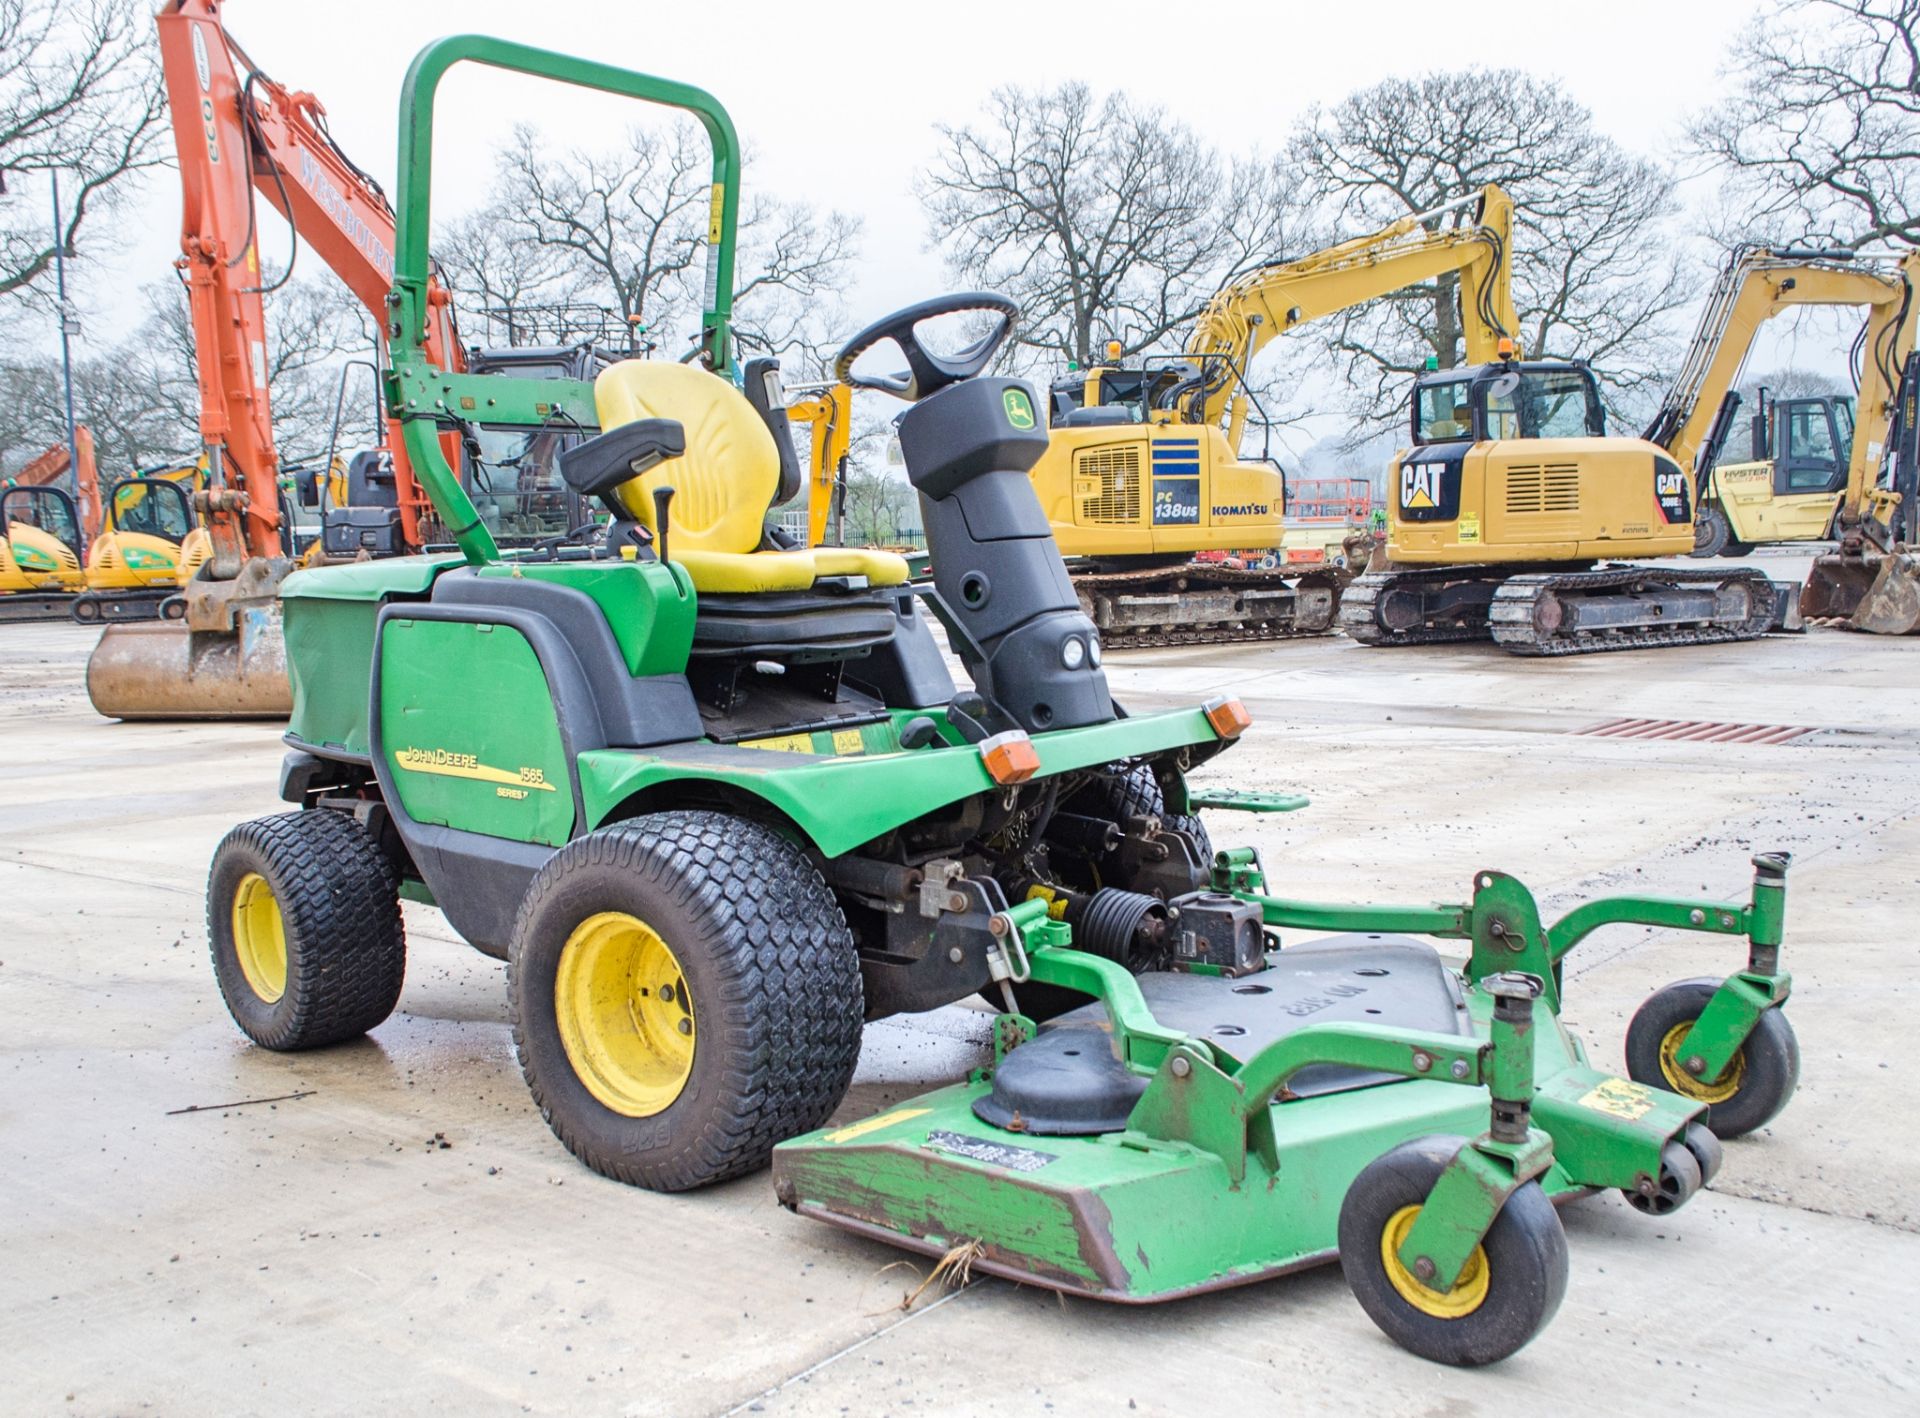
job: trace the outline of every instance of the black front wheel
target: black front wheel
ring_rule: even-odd
[[[342,811],[314,809],[256,819],[232,829],[216,850],[210,871],[207,906],[209,939],[217,984],[236,1024],[260,1046],[285,1051],[324,1047],[360,1036],[386,1019],[398,1002],[405,971],[405,947],[395,868],[361,823]]]
[[[1779,1008],[1767,1009],[1728,1066],[1714,1079],[1702,1078],[1680,1055],[1680,1044],[1721,983],[1712,979],[1695,979],[1669,985],[1652,995],[1634,1016],[1627,1033],[1625,1053],[1629,1077],[1638,1083],[1667,1090],[1706,1105],[1705,1124],[1720,1140],[1742,1136],[1768,1123],[1782,1110],[1798,1086],[1800,1050],[1792,1027]]]
[[[537,874],[518,913],[509,952],[509,988],[514,1041],[532,1095],[555,1134],[587,1167],[629,1184],[665,1191],[688,1191],[765,1166],[775,1144],[824,1124],[851,1082],[861,1042],[863,995],[855,943],[833,894],[804,853],[762,824],[713,811],[650,814],[591,833],[562,848]]]
[[[1697,510],[1694,527],[1695,540],[1691,555],[1698,558],[1709,558],[1723,555],[1732,539],[1732,532],[1725,514],[1718,504],[1702,504]]]
[[[1366,1166],[1343,1200],[1338,1227],[1340,1261],[1348,1283],[1368,1316],[1395,1342],[1426,1359],[1455,1366],[1479,1366],[1504,1360],[1544,1329],[1563,1299],[1569,1274],[1568,1247],[1556,1212],[1537,1182],[1525,1182],[1511,1194],[1455,1284],[1445,1291],[1429,1287],[1397,1254],[1439,1177],[1466,1140],[1450,1136],[1433,1136],[1403,1143]]]

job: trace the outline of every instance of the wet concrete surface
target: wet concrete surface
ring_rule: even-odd
[[[1309,811],[1270,818],[1208,814],[1216,840],[1256,844],[1283,894],[1352,899],[1460,899],[1477,867],[1503,867],[1536,887],[1550,912],[1619,888],[1742,898],[1756,849],[1794,850],[1786,951],[1804,1065],[1800,1096],[1771,1127],[1732,1145],[1713,1191],[1658,1222],[1605,1195],[1566,1209],[1573,1279],[1557,1321],[1517,1358],[1485,1372],[1443,1370],[1402,1353],[1376,1331],[1332,1268],[1152,1310],[1107,1308],[986,1281],[900,1309],[925,1264],[783,1213],[763,1175],[687,1197],[650,1196],[587,1173],[557,1145],[528,1099],[513,1056],[499,966],[460,943],[435,910],[408,906],[409,974],[398,1012],[363,1042],[291,1057],[252,1048],[227,1020],[207,965],[202,886],[211,848],[234,821],[276,810],[277,725],[114,725],[91,713],[79,681],[91,635],[74,626],[0,626],[0,1298],[0,1412],[34,1414],[424,1411],[659,1414],[1167,1413],[1596,1411],[1891,1412],[1920,1408],[1920,1115],[1912,1106],[1913,972],[1920,645],[1823,631],[1749,645],[1525,663],[1483,646],[1371,652],[1341,640],[1114,654],[1114,690],[1136,710],[1239,691],[1256,727],[1200,780],[1309,794]],[[1738,943],[1616,926],[1591,939],[1569,963],[1567,1019],[1610,1067],[1638,1002],[1668,980],[1737,967]],[[956,1007],[870,1027],[847,1118],[961,1075],[987,1053],[983,1013]],[[1605,739],[1579,731],[1621,716],[1804,726],[1818,731],[1786,745]]]

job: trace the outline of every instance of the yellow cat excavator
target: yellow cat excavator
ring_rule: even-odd
[[[1286,502],[1283,474],[1271,458],[1242,462],[1238,452],[1255,399],[1245,380],[1250,362],[1270,339],[1296,327],[1452,272],[1459,276],[1459,315],[1469,361],[1484,363],[1517,328],[1510,292],[1511,202],[1498,186],[1291,262],[1262,267],[1222,288],[1196,322],[1184,354],[1073,372],[1051,385],[1051,445],[1030,474],[1056,540],[1067,558],[1083,606],[1112,645],[1183,644],[1323,633],[1331,629],[1344,572],[1261,570],[1195,562],[1196,554],[1275,548],[1281,543]]]
[[[1856,269],[1823,251],[1749,249],[1736,253],[1710,299],[1690,353],[1659,415],[1642,438],[1608,437],[1594,373],[1581,361],[1503,360],[1421,376],[1410,409],[1412,445],[1393,463],[1385,560],[1347,588],[1340,627],[1362,644],[1388,646],[1492,638],[1512,654],[1557,655],[1751,639],[1794,622],[1794,591],[1751,569],[1700,569],[1601,562],[1681,556],[1695,547],[1695,461],[1703,446],[1725,436],[1730,417],[1724,400],[1757,327],[1770,317],[1800,305],[1867,304],[1870,373],[1862,388],[1862,417],[1878,409],[1901,348],[1911,349],[1911,269]],[[1855,467],[1878,461],[1877,445],[1861,441]]]

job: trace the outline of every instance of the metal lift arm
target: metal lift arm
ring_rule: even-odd
[[[1497,359],[1500,336],[1518,337],[1518,319],[1512,303],[1510,258],[1513,215],[1512,200],[1495,184],[1477,195],[1402,219],[1377,232],[1341,243],[1295,261],[1265,266],[1221,288],[1197,321],[1186,350],[1190,357],[1211,357],[1226,368],[1205,393],[1204,422],[1216,423],[1225,417],[1228,447],[1238,449],[1249,410],[1240,382],[1255,354],[1275,336],[1301,324],[1326,317],[1449,272],[1460,273],[1462,313],[1468,363],[1484,363]],[[1474,223],[1431,230],[1427,224],[1470,206],[1474,208]]]

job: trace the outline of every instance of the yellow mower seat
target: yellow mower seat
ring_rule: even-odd
[[[770,428],[744,395],[725,379],[693,366],[627,359],[609,367],[595,379],[595,403],[603,432],[640,419],[661,418],[679,421],[685,432],[685,452],[620,486],[617,495],[631,517],[658,535],[652,494],[666,484],[676,489],[670,512],[669,553],[686,570],[697,592],[724,594],[807,590],[820,576],[865,576],[872,586],[902,585],[909,577],[905,560],[891,553],[857,549],[757,550],[780,479],[780,456]]]

